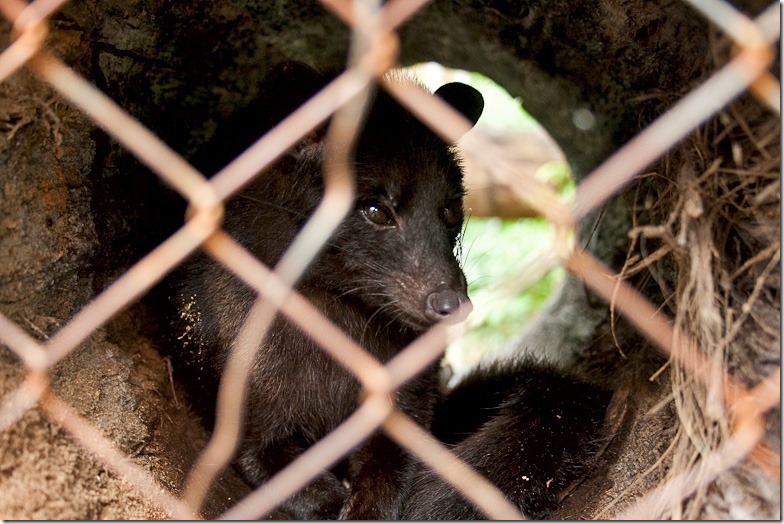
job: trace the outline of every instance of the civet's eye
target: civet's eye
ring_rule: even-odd
[[[444,217],[446,221],[449,226],[455,226],[459,224],[462,220],[462,203],[459,201],[454,201],[445,208],[444,209]]]
[[[395,224],[393,218],[392,212],[388,210],[385,206],[377,202],[370,202],[365,204],[362,210],[365,217],[372,223],[379,226],[392,226]]]

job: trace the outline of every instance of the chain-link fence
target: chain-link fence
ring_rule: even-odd
[[[188,218],[182,228],[150,252],[90,302],[48,340],[40,344],[21,327],[0,314],[0,339],[24,365],[27,378],[1,402],[0,430],[5,430],[36,406],[73,435],[79,443],[171,516],[189,518],[197,514],[213,481],[231,462],[239,439],[249,367],[244,365],[279,312],[295,323],[359,380],[364,390],[362,405],[346,421],[222,516],[229,519],[256,518],[266,514],[379,429],[433,469],[490,518],[518,519],[523,515],[495,487],[450,453],[448,449],[389,401],[397,389],[441,356],[447,341],[447,327],[438,324],[383,366],[291,287],[353,205],[353,174],[346,159],[360,129],[358,122],[370,98],[370,88],[375,82],[451,144],[471,128],[467,121],[444,102],[413,85],[385,82],[381,76],[397,62],[397,29],[426,2],[394,0],[382,6],[371,0],[350,2],[323,0],[324,5],[353,29],[348,68],[321,91],[209,180],[103,93],[54,56],[46,49],[47,21],[67,0],[38,0],[28,5],[18,0],[2,0],[0,10],[13,24],[12,44],[0,55],[0,81],[26,67],[87,115],[189,202]],[[220,388],[215,428],[210,441],[190,470],[181,498],[167,491],[48,387],[48,372],[127,305],[135,301],[197,249],[203,249],[259,294],[231,351]],[[550,258],[541,260],[541,271],[561,263],[696,380],[708,384],[720,377],[721,398],[733,424],[730,438],[691,467],[646,495],[622,515],[627,518],[645,518],[663,506],[678,503],[744,459],[777,476],[779,455],[762,442],[765,412],[779,404],[780,371],[748,389],[712,360],[657,307],[588,252],[575,248],[575,224],[629,184],[639,173],[746,90],[778,113],[780,85],[769,72],[779,34],[779,3],[774,3],[754,21],[721,0],[684,0],[734,40],[737,48],[734,58],[617,151],[579,183],[574,201],[566,201],[540,180],[526,176],[481,133],[468,134],[461,143],[464,153],[514,190],[516,196],[538,210],[558,230]],[[324,199],[273,272],[221,229],[223,203],[277,157],[332,116],[326,147],[334,161],[326,163]]]

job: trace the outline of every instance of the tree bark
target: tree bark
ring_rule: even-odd
[[[519,98],[561,147],[579,180],[639,130],[700,81],[708,56],[708,28],[703,19],[679,0],[612,2],[545,0],[524,3],[501,0],[438,0],[426,6],[402,28],[400,62],[404,65],[433,60],[446,66],[484,73]],[[0,290],[0,312],[43,341],[130,266],[183,223],[183,200],[56,92],[24,69],[0,85]],[[88,0],[69,2],[52,17],[47,48],[98,87],[181,154],[189,156],[213,133],[216,123],[253,98],[266,68],[283,59],[301,60],[322,69],[345,64],[349,35],[347,27],[318,3],[294,0],[173,2],[158,0]],[[207,435],[185,405],[183,391],[171,388],[166,365],[146,334],[145,322],[154,322],[143,306],[135,306],[95,334],[52,372],[52,388],[161,483],[176,494]],[[165,516],[36,409],[0,435],[0,512],[5,518],[96,519],[156,518]],[[594,350],[586,349],[599,337],[607,347],[614,348],[607,336],[608,308],[572,279],[540,325],[529,328],[523,340],[539,340],[544,351],[570,365],[593,368]],[[586,221],[581,235],[594,253],[617,270],[625,260],[630,222],[626,206],[618,198]],[[240,498],[248,489],[228,471],[215,489],[205,516],[213,516]],[[0,351],[0,398],[4,398],[21,382],[24,372],[8,351]],[[588,109],[596,122],[588,131],[575,124],[576,112]],[[10,23],[1,24],[3,38],[10,34]],[[628,438],[627,447],[648,445]]]

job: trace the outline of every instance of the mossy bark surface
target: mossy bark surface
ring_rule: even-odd
[[[701,80],[708,55],[708,27],[702,18],[678,0],[614,2],[543,0],[524,3],[500,0],[437,0],[423,9],[401,29],[401,64],[435,60],[447,66],[484,73],[518,97],[561,146],[579,179]],[[32,335],[44,341],[122,273],[183,223],[184,201],[50,87],[23,69],[0,85],[0,310]],[[48,48],[183,155],[191,155],[214,131],[216,123],[257,95],[258,82],[269,66],[283,59],[300,60],[324,69],[344,64],[350,36],[347,27],[318,3],[293,0],[176,2],[157,0],[89,0],[69,2],[52,17]],[[156,322],[143,305],[135,305],[98,331],[52,371],[52,388],[165,487],[177,493],[207,435],[189,410],[183,390],[172,388],[162,353],[146,335],[148,324]],[[0,434],[0,515],[4,518],[91,519],[159,518],[165,516],[37,409]],[[607,307],[574,282],[562,308],[553,308],[551,322],[539,326],[538,338],[559,330],[563,337],[542,343],[571,363],[589,362],[595,353],[585,346],[598,337],[609,347]],[[627,208],[616,202],[586,221],[584,239],[604,261],[618,270],[626,254]],[[248,490],[230,471],[218,482],[206,514],[212,517]],[[7,350],[0,350],[0,399],[9,394],[24,376],[18,362]],[[573,124],[578,109],[590,109],[597,123],[587,132]],[[626,446],[651,447],[643,437],[622,439]],[[3,23],[0,34],[7,42],[11,25]],[[574,507],[566,517],[589,516]]]

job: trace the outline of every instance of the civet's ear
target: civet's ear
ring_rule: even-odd
[[[481,93],[472,87],[462,83],[455,82],[444,85],[437,89],[434,94],[440,97],[461,113],[471,122],[472,126],[476,124],[482,113],[484,106],[484,101]]]
[[[323,87],[328,83],[328,77],[303,63],[292,61],[286,61],[274,65],[269,71],[262,82],[260,97],[265,107],[265,117],[274,124],[282,120],[319,91]]]
[[[284,61],[273,66],[264,78],[260,91],[260,99],[263,104],[263,114],[270,128],[283,120],[297,109],[326,85],[331,78],[328,74],[317,71],[304,63],[293,61]],[[296,146],[289,150],[287,160],[298,159],[303,152],[311,149],[322,143],[326,135],[327,126],[323,124],[318,126],[304,137]]]
[[[295,62],[282,62],[272,68],[260,83],[258,96],[243,107],[235,109],[232,114],[219,124],[218,128],[209,142],[204,145],[189,159],[194,166],[206,174],[214,174],[297,108],[327,83],[328,78],[304,64]],[[317,140],[320,129],[309,134],[303,142],[290,151],[296,154],[302,147]]]

